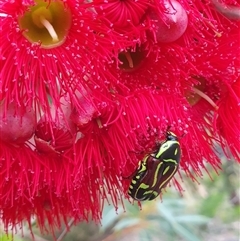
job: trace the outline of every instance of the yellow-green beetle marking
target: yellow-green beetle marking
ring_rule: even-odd
[[[178,169],[181,156],[181,149],[179,141],[177,136],[173,132],[167,131],[166,135],[166,139],[158,146],[158,151],[150,154],[145,155],[143,159],[139,162],[138,169],[135,171],[130,184],[128,194],[134,199],[139,201],[148,200],[152,200],[156,198],[160,194],[162,189],[167,186],[169,182],[174,176]]]

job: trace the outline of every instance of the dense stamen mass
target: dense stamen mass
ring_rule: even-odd
[[[53,48],[59,46],[63,44],[68,34],[69,29],[71,25],[71,14],[70,10],[66,8],[62,1],[53,1],[49,2],[40,0],[36,0],[36,5],[29,8],[29,11],[26,11],[23,16],[18,19],[19,23],[21,29],[24,30],[23,35],[32,43],[41,43],[41,48]]]

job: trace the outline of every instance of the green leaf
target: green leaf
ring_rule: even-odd
[[[126,227],[132,226],[139,223],[140,221],[140,219],[136,218],[126,218],[128,219],[123,219],[121,220],[115,225],[114,230],[118,231]]]
[[[1,234],[0,235],[0,241],[11,241],[12,240],[12,236],[9,235],[9,236]]]
[[[8,236],[5,234],[1,234],[0,232],[0,241],[14,241],[12,240],[17,241],[21,241],[21,239],[14,237],[14,240],[12,236],[13,235],[8,235]]]
[[[119,207],[117,214],[115,209],[115,208],[112,207],[114,206],[112,206],[104,208],[103,218],[101,222],[101,224],[102,224],[100,229],[103,230],[107,229],[110,226],[119,218],[119,215],[118,214],[122,214],[124,212],[123,208]]]
[[[203,215],[210,217],[214,217],[214,216],[219,209],[224,200],[224,198],[225,194],[221,192],[213,194],[212,194],[206,199],[202,201],[201,206],[199,212]]]
[[[146,230],[145,230],[141,232],[139,236],[139,240],[142,241],[152,241],[153,239],[153,235],[152,237],[151,233]]]
[[[140,211],[138,204],[135,202],[133,204],[131,203],[126,203],[126,207],[127,211],[131,213],[133,215],[138,215]]]
[[[205,216],[201,215],[181,215],[183,216],[179,216],[175,217],[175,220],[180,223],[184,223],[197,224],[207,224],[211,219]]]
[[[162,216],[170,223],[172,227],[178,235],[185,239],[187,241],[200,241],[200,239],[190,231],[186,228],[177,222],[174,216],[169,210],[170,209],[165,208],[163,204],[161,208],[160,209],[159,204],[157,207]]]

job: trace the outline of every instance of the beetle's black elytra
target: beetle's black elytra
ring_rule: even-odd
[[[179,141],[177,136],[173,132],[167,131],[165,141],[160,144],[157,152],[148,154],[139,162],[139,166],[137,170],[136,170],[129,187],[128,194],[134,199],[139,201],[148,200],[152,200],[156,198],[160,194],[162,189],[167,186],[167,185],[172,178],[174,176],[178,169],[181,156],[181,150]]]

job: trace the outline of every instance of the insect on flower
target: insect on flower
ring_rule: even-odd
[[[157,152],[145,155],[144,159],[139,162],[138,169],[133,173],[131,182],[129,187],[128,194],[134,199],[140,201],[148,200],[152,200],[156,198],[160,194],[162,189],[167,186],[167,185],[177,171],[178,169],[181,156],[181,149],[180,144],[177,136],[173,132],[167,131],[166,134],[166,139],[160,145]]]

